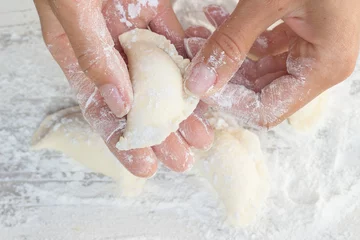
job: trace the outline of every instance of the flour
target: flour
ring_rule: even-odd
[[[144,193],[139,198],[125,198],[117,196],[117,185],[109,178],[93,173],[59,153],[46,151],[38,153],[28,149],[32,134],[46,115],[76,104],[75,98],[58,66],[54,62],[43,43],[37,16],[31,1],[3,1],[0,8],[9,13],[0,13],[2,18],[16,20],[19,26],[7,27],[14,24],[9,20],[0,23],[3,28],[0,34],[0,147],[0,227],[1,239],[27,239],[31,240],[56,239],[115,239],[128,240],[163,239],[256,240],[289,240],[315,239],[320,240],[357,240],[360,235],[360,171],[359,167],[360,153],[359,147],[360,137],[360,66],[358,62],[355,73],[346,81],[330,90],[331,97],[327,116],[317,130],[311,134],[295,132],[286,122],[268,132],[258,131],[266,155],[271,179],[270,195],[263,210],[253,225],[244,229],[236,229],[224,224],[225,210],[218,202],[207,182],[192,175],[175,174],[163,168],[146,184]],[[186,9],[201,12],[190,3],[205,5],[207,1],[177,1],[178,10],[181,2]],[[12,41],[13,36],[17,36],[16,41]]]
[[[141,0],[136,3],[137,4],[132,3],[128,5],[128,10],[127,12],[130,18],[133,19],[138,17],[141,11],[141,8],[144,7],[148,6],[151,7],[157,7],[158,5],[158,0]]]
[[[133,24],[127,19],[126,12],[123,6],[120,1],[117,1],[115,5],[116,9],[118,12],[120,18],[120,22],[123,23],[125,23],[128,28],[129,26],[129,28],[133,26]],[[130,11],[129,14],[135,18],[137,14],[137,9],[133,9],[130,5],[128,10]],[[134,12],[135,10],[135,14]]]
[[[261,36],[257,38],[256,41],[263,49],[266,49],[268,46],[268,39],[265,37]]]

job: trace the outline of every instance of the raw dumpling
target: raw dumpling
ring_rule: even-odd
[[[113,155],[99,136],[93,132],[88,124],[83,117],[79,107],[75,107],[62,110],[46,118],[34,135],[32,142],[32,148],[36,150],[45,149],[50,149],[62,152],[73,159],[79,162],[86,167],[96,172],[109,176],[119,183],[122,194],[126,196],[135,196],[140,194],[146,181],[145,179],[136,177],[129,172],[122,165]]]
[[[260,148],[260,143],[258,137],[254,134],[247,130],[239,128],[232,130],[215,130],[215,141],[213,146],[208,152],[197,152],[195,156],[197,157],[196,167],[199,172],[203,176],[210,182],[217,192],[219,197],[224,204],[227,211],[227,218],[230,223],[237,226],[244,226],[249,224],[254,220],[259,209],[264,203],[269,191],[269,181],[267,168],[264,161],[264,157]]]
[[[325,92],[319,96],[306,105],[301,109],[288,118],[288,122],[297,130],[302,131],[308,131],[313,129],[321,119],[323,117],[328,101],[328,94],[329,93]]]
[[[181,57],[177,52],[174,46],[164,37],[148,30],[140,29],[135,29],[121,35],[119,38],[121,44],[127,56],[129,64],[129,71],[134,93],[134,101],[131,109],[127,117],[127,124],[123,135],[116,146],[120,150],[125,150],[141,148],[157,145],[164,141],[170,134],[178,129],[180,123],[188,117],[196,107],[199,101],[198,99],[183,92],[183,74],[189,62]]]
[[[239,128],[233,128],[229,126],[233,118],[222,113],[217,116],[213,114],[209,120],[212,125],[217,129],[215,133],[215,142],[208,152],[196,151],[195,156],[197,160],[193,170],[206,178],[217,192],[220,199],[226,207],[228,219],[233,225],[243,226],[254,220],[257,212],[265,200],[269,190],[268,174],[258,137],[249,131]],[[64,153],[94,171],[108,176],[118,181],[123,195],[128,196],[135,196],[141,193],[146,180],[131,175],[115,158],[98,135],[92,131],[90,127],[84,119],[78,106],[60,111],[47,117],[34,135],[32,143],[33,149],[53,149]]]

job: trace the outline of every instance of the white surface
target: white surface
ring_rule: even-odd
[[[235,229],[223,224],[224,210],[222,206],[218,206],[213,194],[204,181],[193,176],[186,176],[162,170],[146,184],[144,194],[135,199],[121,198],[114,194],[116,186],[110,179],[89,172],[60,154],[51,152],[33,153],[28,148],[32,133],[45,116],[65,107],[75,105],[72,94],[61,72],[52,60],[43,43],[32,2],[16,0],[0,2],[0,137],[0,239],[87,239],[212,239],[281,239],[347,239],[358,239],[360,219],[360,123],[360,76],[359,65],[350,79],[331,90],[329,114],[321,127],[311,135],[302,135],[292,130],[286,123],[262,136],[262,146],[266,150],[271,180],[270,197],[255,224],[245,229]]]

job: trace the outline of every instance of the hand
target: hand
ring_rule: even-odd
[[[115,146],[123,131],[125,120],[120,118],[128,113],[133,100],[132,89],[126,64],[120,54],[121,48],[118,39],[119,35],[133,28],[145,28],[149,26],[153,31],[165,36],[174,43],[180,54],[185,55],[183,41],[184,33],[174,13],[168,0],[159,0],[157,5],[152,1],[110,0],[106,1],[90,0],[34,0],[40,18],[44,40],[51,53],[64,72],[71,86],[76,92],[78,101],[85,118],[96,132],[100,134],[111,151],[130,172],[137,176],[144,177],[152,176],[156,172],[158,159],[173,170],[181,172],[190,168],[194,160],[191,154],[190,147],[205,148],[212,144],[213,134],[207,123],[201,117],[201,108],[197,109],[187,120],[182,123],[179,131],[172,134],[160,145],[149,148],[126,151],[118,151]]]
[[[217,106],[236,115],[245,122],[253,125],[269,127],[277,125],[324,91],[347,78],[353,71],[359,51],[360,23],[360,1],[354,0],[339,1],[283,0],[278,1],[262,0],[241,0],[231,16],[221,7],[212,5],[204,9],[207,17],[217,29],[209,38],[193,60],[186,74],[186,88],[194,94],[202,97],[204,101]],[[193,38],[187,40],[187,49],[194,54],[203,41]],[[206,36],[208,31],[202,28],[192,28],[187,30],[187,35],[191,37]],[[285,21],[270,32],[265,30],[278,19]],[[256,56],[261,59],[256,62],[246,59],[247,54]]]

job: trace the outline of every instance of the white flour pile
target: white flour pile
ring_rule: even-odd
[[[297,133],[285,123],[262,136],[262,145],[267,155],[271,179],[271,192],[264,208],[253,225],[244,229],[235,229],[224,224],[225,213],[208,184],[195,176],[176,174],[163,169],[146,184],[144,193],[138,198],[123,198],[116,195],[116,185],[110,179],[90,172],[61,154],[53,152],[32,152],[28,149],[31,135],[45,116],[60,109],[75,105],[74,98],[60,70],[52,60],[42,41],[39,24],[31,1],[16,0],[0,4],[0,29],[0,91],[1,95],[0,110],[0,239],[8,240],[13,239],[124,239],[128,240],[159,239],[272,239],[276,240],[329,239],[358,239],[360,219],[360,113],[360,78],[359,63],[355,72],[348,80],[332,89],[327,116],[317,130],[310,134]]]

